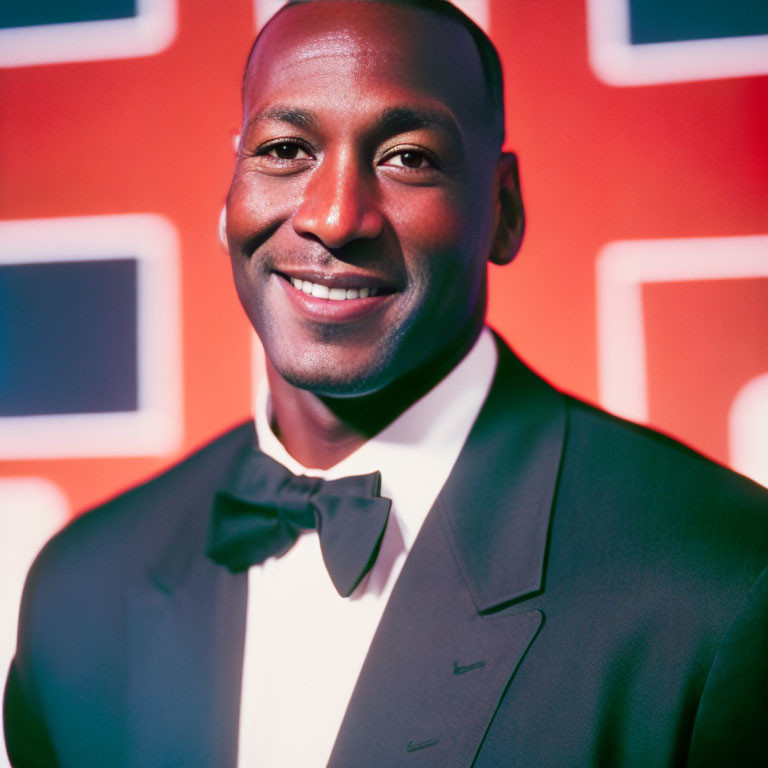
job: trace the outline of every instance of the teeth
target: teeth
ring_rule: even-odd
[[[325,299],[335,301],[339,301],[351,299],[364,298],[377,295],[378,289],[366,287],[357,289],[330,288],[324,285],[313,283],[307,280],[291,278],[291,284],[298,290],[317,298]]]

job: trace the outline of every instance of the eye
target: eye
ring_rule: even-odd
[[[423,169],[433,167],[433,164],[424,152],[414,149],[405,149],[396,152],[390,155],[383,161],[383,165],[413,169]]]
[[[299,143],[292,141],[282,141],[263,147],[258,153],[259,155],[273,158],[284,161],[309,159],[310,155]]]

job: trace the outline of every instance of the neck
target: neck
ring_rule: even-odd
[[[372,437],[381,431],[444,378],[463,358],[472,346],[478,335],[479,330],[467,340],[398,379],[380,391],[353,398],[336,398],[318,395],[288,384],[267,359],[267,371],[272,399],[272,427],[290,455],[304,466],[320,469],[328,469],[350,455]]]

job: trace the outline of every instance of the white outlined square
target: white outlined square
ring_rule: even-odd
[[[136,16],[128,18],[52,24],[0,29],[0,67],[17,67],[66,62],[118,59],[154,55],[166,49],[175,39],[177,28],[176,0],[136,0]]]
[[[19,608],[26,575],[37,554],[48,539],[67,522],[71,515],[68,500],[60,488],[43,477],[2,477],[0,481],[0,668],[4,677],[15,653]],[[10,768],[10,763],[6,755],[3,738],[0,732],[0,768]]]
[[[137,261],[137,340],[138,408],[134,411],[121,412],[14,416],[0,416],[0,459],[42,459],[68,457],[163,455],[178,449],[183,434],[182,415],[178,235],[169,220],[156,214],[125,214],[121,215],[0,221],[0,265],[61,262],[100,261],[130,257]]]
[[[452,2],[471,18],[487,33],[489,29],[489,0],[452,0]],[[256,29],[261,29],[268,20],[284,5],[287,0],[253,0]]]
[[[588,39],[590,64],[598,79],[612,86],[631,86],[748,76],[768,73],[768,34],[671,42],[632,44],[630,38],[630,23],[629,0],[587,0]]]
[[[619,241],[607,244],[598,254],[596,276],[597,300],[599,395],[601,405],[613,413],[635,421],[648,421],[647,363],[642,298],[642,286],[649,283],[688,282],[708,280],[768,278],[768,235]],[[745,382],[744,388],[731,405],[729,413],[729,447],[732,463],[736,468],[760,482],[768,482],[768,439],[764,433],[754,435],[754,429],[768,426],[768,377],[761,376],[751,382]]]

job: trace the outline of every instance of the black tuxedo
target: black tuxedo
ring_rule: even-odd
[[[597,767],[768,766],[768,495],[763,489],[655,433],[625,423],[554,391],[502,347],[494,385],[457,463],[416,540],[378,628],[340,730],[330,762],[333,766]],[[17,766],[235,766],[247,581],[204,557],[205,536],[212,496],[254,436],[250,423],[227,433],[163,475],[80,518],[49,543],[30,572],[23,602],[18,649],[6,690],[6,730],[11,754]]]

